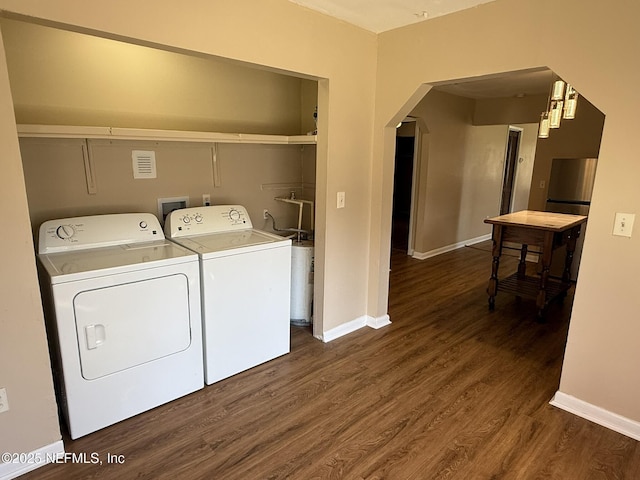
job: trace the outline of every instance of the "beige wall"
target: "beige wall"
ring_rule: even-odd
[[[431,90],[410,115],[423,119],[429,132],[427,141],[423,140],[422,156],[420,164],[415,242],[414,248],[417,256],[482,236],[490,232],[490,227],[482,222],[484,218],[495,215],[499,212],[501,187],[508,125],[476,126],[471,125],[475,104],[474,100]]]
[[[462,186],[462,209],[458,223],[460,231],[464,226],[468,231],[468,238],[475,238],[489,233],[490,229],[483,221],[485,217],[499,215],[508,133],[508,125],[489,125],[485,126],[473,126],[469,129],[464,158],[465,165]]]
[[[278,228],[289,228],[297,225],[297,212],[294,207],[274,200],[277,196],[287,196],[293,190],[299,198],[303,195],[303,150],[314,150],[314,146],[285,145],[217,144],[218,186],[214,186],[212,154],[213,144],[205,143],[95,140],[63,139],[22,138],[20,142],[31,222],[35,233],[42,222],[52,219],[76,216],[137,211],[157,214],[157,199],[171,197],[188,197],[190,206],[202,206],[202,194],[209,194],[212,204],[240,204],[246,207],[255,227],[271,231],[272,224],[263,220],[263,209],[268,209],[276,219]],[[132,150],[147,150],[155,152],[157,175],[156,179],[133,179]],[[90,148],[97,193],[88,194],[83,149]],[[308,164],[315,165],[311,158]]]
[[[313,129],[310,125],[317,95],[316,82],[210,57],[181,54],[4,18],[1,23],[7,57],[17,122],[29,124],[74,125],[91,125],[203,131],[296,135]],[[305,95],[304,111],[300,108]]]
[[[147,2],[122,0],[100,3],[71,0],[44,2],[37,0],[0,0],[0,9],[6,12],[28,16],[50,24],[64,24],[70,29],[168,49],[216,56],[258,65],[273,70],[319,80],[318,87],[317,204],[315,317],[314,334],[321,336],[327,331],[366,315],[367,292],[371,148],[376,70],[376,35],[299,7],[285,0],[267,0],[251,3],[228,0],[210,1],[192,0],[183,9],[171,1],[157,1],[150,10]],[[20,399],[29,399],[25,406],[0,415],[3,432],[20,432],[20,438],[3,436],[3,451],[29,451],[60,438],[57,426],[52,424],[55,412],[45,422],[39,419],[55,411],[46,350],[21,163],[4,60],[0,89],[2,110],[0,151],[3,164],[3,194],[14,208],[10,218],[15,235],[2,241],[2,267],[18,273],[0,293],[0,304],[3,310],[0,337],[10,357],[2,365],[15,365],[14,351],[28,358],[8,392]],[[346,209],[335,209],[337,191],[346,191]],[[0,367],[2,378],[15,375]],[[30,330],[21,326],[25,322],[31,325]],[[298,119],[301,128],[309,126]]]
[[[496,98],[494,102],[483,99],[476,100],[449,94],[433,88],[409,114],[422,120],[429,133],[422,138],[423,144],[419,180],[415,248],[417,257],[429,256],[490,234],[490,226],[482,222],[485,218],[499,214],[504,167],[509,128],[513,127],[522,131],[514,183],[512,211],[528,209],[537,138],[537,123],[517,123],[524,118],[539,118],[539,101],[524,101],[520,98]]]
[[[0,159],[1,179],[0,198],[5,208],[3,221],[10,232],[0,243],[0,260],[3,274],[0,279],[0,386],[6,388],[10,411],[0,414],[0,452],[28,452],[60,440],[60,434],[40,299],[23,177],[5,60],[0,38],[0,143],[2,152]]]
[[[473,121],[474,125],[485,125],[529,123],[535,123],[539,122],[541,112],[546,111],[548,95],[533,95],[520,98],[516,97],[509,97],[485,99],[477,99],[475,107]]]
[[[317,103],[317,82],[214,58],[176,53],[5,18],[0,20],[7,58],[17,123],[25,124],[80,125],[293,135],[314,131],[313,113]],[[262,210],[266,208],[277,218],[279,228],[296,226],[296,209],[273,200],[294,190],[299,197],[303,194],[301,155],[306,147],[271,145],[218,145],[219,169],[224,181],[214,188],[211,157],[212,144],[89,140],[87,146],[83,139],[25,139],[21,142],[31,219],[34,230],[45,220],[70,216],[133,211],[156,213],[157,198],[187,196],[191,206],[202,205],[202,194],[210,194],[213,204],[240,203],[247,207],[255,225],[269,230],[272,224],[263,220]],[[159,170],[158,179],[133,180],[130,163],[131,151],[135,149],[156,151]],[[87,193],[83,151],[90,148],[98,189],[95,194]],[[315,148],[306,146],[307,157]],[[315,192],[306,189],[311,201]]]
[[[422,138],[423,143],[418,191],[417,224],[415,235],[415,250],[418,257],[429,256],[444,249],[490,234],[491,230],[482,220],[499,214],[508,133],[510,126],[520,130],[521,134],[512,200],[512,211],[528,209],[536,151],[538,123],[517,124],[518,119],[538,117],[538,104],[523,105],[520,99],[498,99],[489,113],[486,100],[473,100],[441,92],[433,89],[409,114],[424,120],[430,134]],[[573,130],[592,135],[590,115],[584,115]],[[582,147],[560,142],[563,152],[579,152]],[[487,109],[481,116],[483,120],[479,126],[475,124],[478,110]],[[549,155],[556,156],[556,148],[547,149]]]
[[[424,84],[544,66],[548,66],[573,85],[606,115],[593,200],[572,315],[560,386],[561,392],[634,421],[640,421],[640,371],[635,367],[640,361],[637,339],[640,335],[637,272],[640,268],[640,235],[636,232],[632,239],[611,236],[615,212],[639,212],[640,192],[637,185],[640,169],[635,146],[635,136],[640,127],[637,111],[640,95],[636,86],[640,78],[640,65],[633,61],[640,38],[634,21],[640,16],[640,3],[629,1],[619,2],[613,10],[603,2],[570,0],[497,0],[479,7],[380,35],[372,191],[372,258],[371,286],[369,307],[372,316],[386,310],[388,247],[393,152],[390,146],[394,124],[411,110],[429,87]]]

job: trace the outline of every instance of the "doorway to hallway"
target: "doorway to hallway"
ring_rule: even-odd
[[[511,212],[511,208],[513,196],[514,185],[518,160],[518,156],[521,132],[519,129],[510,128],[509,131],[506,152],[503,183],[501,198],[500,215],[506,214]]]
[[[406,136],[398,132],[396,139],[396,145],[393,198],[392,221],[392,232],[391,239],[392,249],[402,251],[407,254],[410,248],[409,243],[410,229],[414,167],[415,135]],[[415,123],[411,122],[410,126],[413,133]]]

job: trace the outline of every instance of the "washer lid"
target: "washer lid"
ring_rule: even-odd
[[[61,283],[99,276],[110,275],[127,271],[146,269],[198,260],[197,255],[187,249],[167,240],[142,244],[120,245],[116,246],[39,255],[40,261],[47,271],[53,283]]]
[[[199,253],[203,257],[209,254],[224,252],[229,252],[233,250],[240,249],[244,251],[261,249],[290,244],[291,240],[270,233],[252,229],[218,233],[173,239],[177,242],[194,251]]]

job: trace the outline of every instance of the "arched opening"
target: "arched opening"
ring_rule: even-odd
[[[414,322],[412,327],[429,329],[424,341],[455,331],[463,338],[472,337],[483,339],[500,334],[494,327],[501,323],[504,348],[523,349],[525,345],[516,343],[530,336],[532,331],[542,329],[555,346],[555,351],[546,351],[542,344],[537,347],[554,365],[551,393],[557,387],[571,310],[573,288],[563,303],[553,303],[547,308],[545,328],[538,323],[535,299],[500,293],[495,312],[488,311],[486,290],[491,271],[491,227],[483,222],[486,218],[500,215],[510,132],[519,132],[519,144],[514,156],[509,210],[560,211],[549,202],[557,176],[552,181],[552,165],[563,159],[597,159],[605,116],[585,98],[580,97],[576,118],[562,121],[560,128],[553,130],[548,138],[538,138],[540,114],[547,108],[551,83],[557,76],[547,68],[480,79],[438,83],[404,115],[422,120],[429,129],[428,145],[423,148],[421,169],[418,179],[414,252],[411,259],[405,254],[392,253],[389,296],[389,313],[393,323]],[[519,246],[511,243],[503,253],[503,276],[517,271],[520,253]],[[527,268],[534,276],[540,273],[537,266],[540,257],[532,247],[526,259]],[[577,185],[592,182],[593,177],[562,178]],[[562,266],[555,262],[550,275],[562,276]],[[513,329],[523,334],[514,336],[514,345],[508,344]],[[559,262],[565,258],[561,249],[553,255]],[[588,198],[578,198],[576,202],[589,202]],[[576,253],[575,264],[581,259]],[[587,231],[583,227],[581,239]]]

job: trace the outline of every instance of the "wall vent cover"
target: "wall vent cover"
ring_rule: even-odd
[[[134,179],[152,179],[157,177],[155,153],[154,151],[147,151],[136,150],[132,151],[133,173]]]

